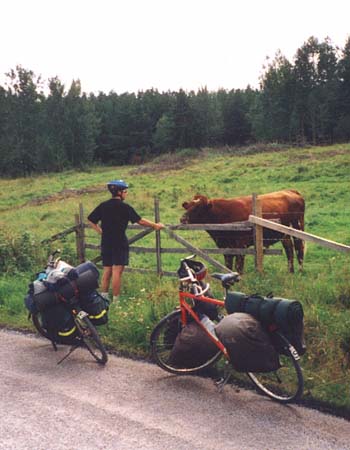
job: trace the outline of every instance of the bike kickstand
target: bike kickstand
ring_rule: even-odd
[[[74,351],[80,346],[71,346],[70,350],[69,351],[62,359],[57,362],[57,365],[61,364],[62,362],[70,356],[73,351]]]
[[[224,377],[222,377],[217,380],[214,381],[215,386],[218,388],[219,393],[221,393],[222,392],[224,387],[227,383],[229,380],[231,376],[231,373],[229,373]]]
[[[53,347],[54,351],[57,351],[57,346],[55,342],[53,341],[51,342]]]

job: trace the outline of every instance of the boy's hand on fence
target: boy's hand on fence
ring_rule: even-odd
[[[165,225],[161,223],[156,223],[154,227],[155,231],[156,229],[157,231],[162,229],[165,228]]]
[[[159,222],[157,223],[154,222],[144,218],[141,218],[138,222],[138,224],[143,225],[141,226],[151,227],[155,230],[159,230],[165,227],[162,223]]]

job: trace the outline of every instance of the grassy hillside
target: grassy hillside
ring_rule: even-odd
[[[141,167],[133,166],[93,168],[88,172],[70,172],[33,178],[0,181],[0,259],[13,259],[14,263],[4,265],[7,274],[0,277],[0,323],[15,326],[28,326],[23,305],[23,298],[31,274],[40,269],[41,261],[51,248],[39,246],[41,240],[72,226],[80,202],[87,213],[98,203],[108,197],[105,187],[107,180],[124,177],[130,184],[128,200],[143,217],[153,218],[153,197],[159,196],[162,222],[168,224],[178,223],[183,211],[181,203],[198,193],[213,197],[230,197],[290,188],[300,190],[306,201],[305,231],[350,245],[350,145],[328,147],[306,148],[279,148],[275,146],[257,148],[186,151],[162,157]],[[264,294],[273,291],[276,296],[299,299],[304,305],[308,351],[302,361],[306,383],[306,396],[344,408],[350,412],[350,396],[348,388],[350,357],[350,281],[349,256],[308,243],[304,273],[288,274],[286,256],[265,256],[263,275],[254,273],[252,256],[246,258],[246,272],[238,289],[248,293],[258,292]],[[109,327],[103,331],[106,340],[117,348],[147,356],[149,332],[156,321],[176,304],[176,281],[165,278],[159,280],[155,277],[127,274],[124,281],[122,297],[119,306],[113,306]],[[200,247],[214,247],[206,232],[181,232],[181,235]],[[150,254],[131,255],[131,267],[155,268],[155,258]],[[73,236],[54,245],[63,248],[65,257],[74,263],[75,248]],[[176,270],[178,263],[179,255],[162,255],[164,270]],[[163,247],[176,247],[162,232]],[[221,296],[221,289],[215,280],[210,280],[215,293]],[[96,236],[90,229],[87,234],[89,242],[99,242]],[[155,236],[150,235],[140,245],[152,245]],[[31,268],[25,258],[26,252],[33,255]],[[97,256],[91,250],[88,257]],[[276,244],[275,248],[282,248],[281,244]],[[19,265],[22,270],[14,270]]]

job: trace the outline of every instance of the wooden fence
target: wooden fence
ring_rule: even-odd
[[[282,251],[278,249],[263,249],[263,227],[267,228],[338,251],[350,253],[350,246],[338,243],[289,227],[282,225],[277,221],[267,220],[262,218],[261,204],[258,196],[253,193],[253,212],[248,221],[225,224],[204,224],[182,225],[171,225],[162,230],[171,238],[183,246],[180,248],[163,248],[161,242],[161,231],[155,231],[155,247],[141,247],[132,245],[155,230],[151,228],[145,228],[139,225],[129,225],[128,230],[136,230],[140,232],[128,239],[131,252],[142,253],[156,253],[156,274],[167,276],[176,276],[176,272],[164,271],[162,264],[162,254],[167,253],[177,254],[194,253],[215,267],[218,271],[231,272],[228,268],[209,255],[254,255],[256,271],[263,272],[263,255],[281,255]],[[254,248],[211,248],[201,249],[193,245],[177,233],[182,230],[227,231],[243,231],[252,230],[254,234]],[[67,235],[74,232],[76,236],[76,248],[78,260],[82,263],[86,258],[86,249],[100,251],[100,246],[86,242],[87,241],[85,230],[88,226],[85,222],[83,206],[79,204],[79,213],[74,216],[76,225],[41,242],[50,243]],[[159,201],[156,197],[154,201],[154,215],[156,223],[160,221],[160,214]],[[155,272],[155,270],[134,268],[127,268],[124,270],[145,273]],[[102,257],[98,256],[92,260],[97,264]]]

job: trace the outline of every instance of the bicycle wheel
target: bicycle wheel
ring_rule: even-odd
[[[36,312],[38,313],[34,313],[31,315],[32,321],[36,329],[39,333],[42,336],[48,339],[50,339],[49,334],[43,322],[42,316],[40,312]]]
[[[87,316],[84,317],[78,320],[75,316],[75,321],[79,331],[81,338],[83,344],[98,363],[103,365],[107,363],[108,358],[107,353],[103,344],[100,338],[96,329]]]
[[[289,403],[298,400],[302,395],[304,383],[302,372],[299,362],[300,357],[294,348],[284,336],[278,333],[277,335],[280,340],[283,347],[283,354],[279,354],[280,364],[280,368],[274,372],[262,373],[247,373],[247,374],[259,392],[262,393],[275,400],[282,403]]]
[[[172,352],[177,336],[181,331],[183,327],[181,320],[181,312],[177,310],[170,313],[159,322],[154,329],[151,335],[150,342],[152,355],[158,366],[167,371],[174,374],[186,374],[195,373],[215,363],[222,355],[221,351],[219,351],[209,359],[202,363],[197,364],[193,367],[185,367],[178,364],[175,365],[172,361]]]

